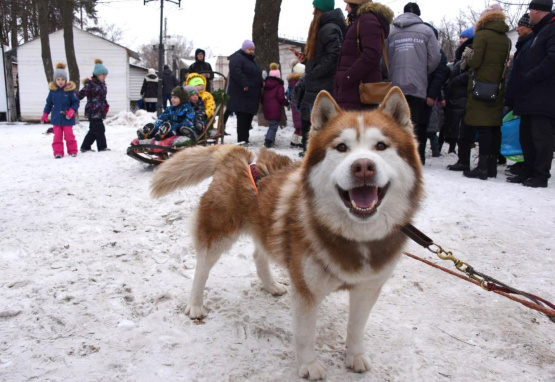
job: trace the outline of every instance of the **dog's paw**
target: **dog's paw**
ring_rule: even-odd
[[[279,283],[275,282],[269,286],[265,286],[264,289],[271,294],[275,296],[280,296],[286,293],[287,292],[287,288],[283,285]]]
[[[346,366],[354,371],[354,372],[361,373],[368,371],[370,368],[370,359],[364,354],[359,354],[357,355],[348,355],[346,359]]]
[[[190,317],[188,318],[195,319],[201,319],[205,317],[206,316],[206,312],[203,307],[201,304],[201,306],[191,305],[187,305],[185,309],[185,314]]]
[[[317,359],[312,362],[307,364],[304,364],[299,367],[299,374],[298,372],[299,377],[306,378],[310,380],[321,380],[325,378],[326,374],[326,370],[323,364],[320,360]]]

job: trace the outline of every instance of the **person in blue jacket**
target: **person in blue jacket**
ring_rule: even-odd
[[[63,141],[65,138],[68,155],[75,157],[78,151],[77,143],[72,129],[75,124],[75,114],[79,107],[79,100],[75,94],[76,86],[74,82],[68,80],[66,69],[66,65],[62,63],[58,63],[54,72],[54,81],[49,83],[49,92],[41,119],[41,123],[48,123],[48,116],[51,112],[51,122],[53,126],[54,137],[52,145],[54,156],[57,159],[64,157],[64,148]]]

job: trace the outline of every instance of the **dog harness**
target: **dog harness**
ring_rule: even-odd
[[[258,181],[264,177],[264,176],[259,174],[257,167],[255,163],[254,163],[247,166],[248,172],[250,178],[255,191],[258,195]]]

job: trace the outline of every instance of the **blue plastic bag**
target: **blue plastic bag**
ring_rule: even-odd
[[[501,129],[502,139],[500,153],[508,159],[514,161],[519,162],[523,161],[522,150],[519,139],[520,121],[520,117],[513,115],[512,110],[504,117]]]

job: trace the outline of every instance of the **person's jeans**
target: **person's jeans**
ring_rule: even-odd
[[[280,120],[269,120],[269,127],[266,134],[265,139],[274,143],[277,132],[279,125]]]

